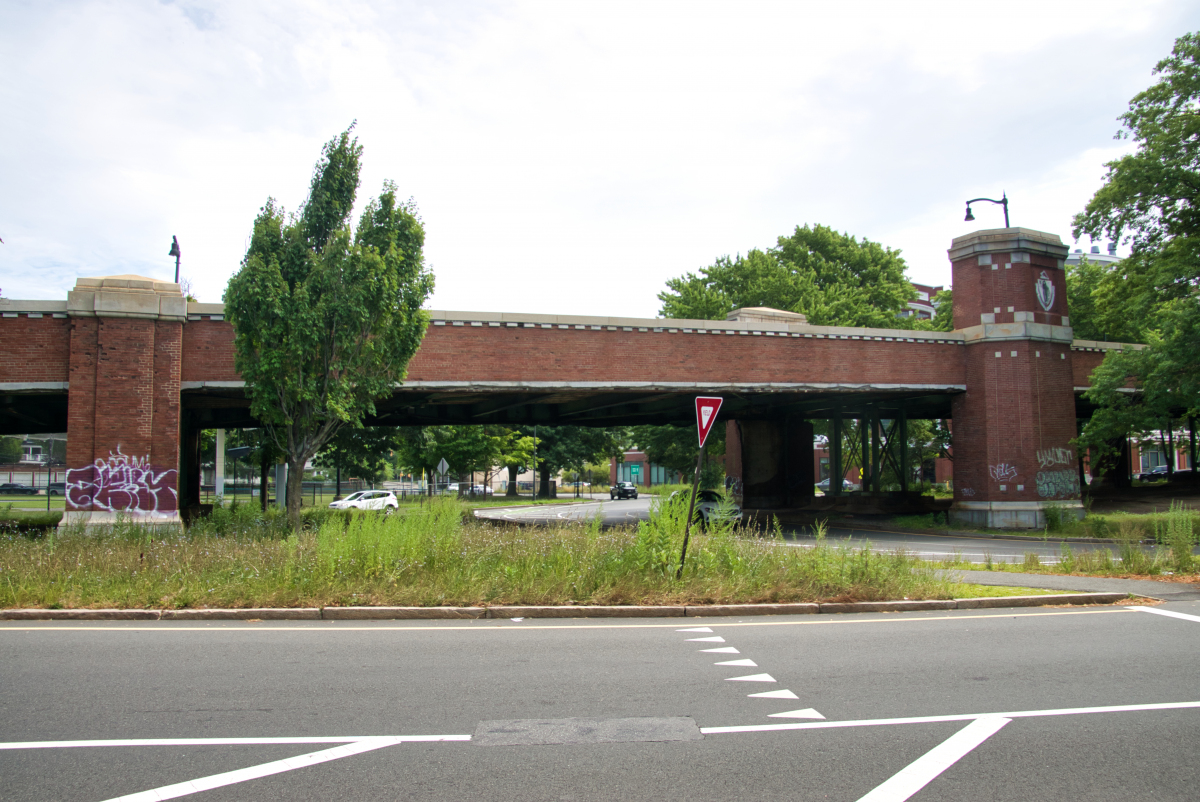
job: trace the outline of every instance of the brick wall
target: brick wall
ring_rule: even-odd
[[[0,382],[61,382],[68,381],[70,345],[70,321],[65,318],[55,318],[49,315],[32,318],[25,314],[14,317],[0,317]]]

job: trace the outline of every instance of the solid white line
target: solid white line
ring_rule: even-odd
[[[1017,718],[1074,715],[1104,713],[1200,708],[1200,701],[1191,702],[1132,705],[992,713],[982,713],[902,718],[781,724],[754,725],[719,727],[705,727],[700,729],[702,734],[716,734],[853,727],[968,721],[988,717]]]
[[[925,754],[861,798],[858,802],[904,802],[959,760],[1011,721],[1001,717],[984,717],[976,720]]]
[[[260,745],[317,744],[332,743],[350,743],[373,740],[381,737],[390,738],[394,743],[411,742],[457,741],[469,741],[472,736],[468,734],[458,735],[357,736],[321,737],[215,738],[137,739],[16,742],[0,743],[0,750],[94,747],[187,746]]]
[[[1172,611],[1149,607],[1141,606],[1130,606],[1126,609],[1149,613],[1186,620],[1194,622],[1200,622],[1200,616],[1191,615]]]
[[[158,802],[289,771],[394,745],[400,741],[392,736],[367,739],[321,751],[219,774],[110,799],[105,802]]]

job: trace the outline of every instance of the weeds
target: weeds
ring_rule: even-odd
[[[0,534],[0,607],[222,607],[343,605],[593,604],[754,602],[954,597],[954,587],[921,561],[905,553],[884,554],[825,543],[823,523],[816,526],[817,545],[803,549],[783,544],[778,530],[765,538],[732,522],[717,522],[705,531],[695,531],[681,582],[674,580],[687,505],[659,497],[649,520],[637,527],[604,531],[597,520],[554,527],[509,528],[478,520],[463,521],[461,502],[439,498],[398,515],[344,514],[322,510],[306,514],[303,532],[293,536],[277,513],[263,514],[250,504],[231,508],[184,533],[122,522],[101,533],[65,532],[40,540]]]

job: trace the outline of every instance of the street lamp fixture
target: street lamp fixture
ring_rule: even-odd
[[[1002,193],[1002,200],[997,200],[986,198],[978,198],[966,201],[966,215],[964,220],[968,222],[975,220],[971,210],[971,204],[973,203],[986,201],[995,204],[1002,205],[1004,210],[1005,226],[1006,228],[1010,227],[1008,209],[1008,201],[1005,193]]]
[[[179,280],[180,262],[181,252],[176,236],[173,236],[173,241],[168,255],[175,257],[176,262],[175,277],[175,283],[178,284]]]

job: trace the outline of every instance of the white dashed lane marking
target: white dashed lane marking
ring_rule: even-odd
[[[719,662],[714,663],[714,665],[721,666],[756,667],[757,667],[757,663],[749,659],[742,659],[738,660],[735,660]]]
[[[799,700],[798,696],[790,690],[781,690],[749,694],[748,697],[753,698],[780,699]]]
[[[706,653],[740,654],[739,650],[734,647],[717,647],[719,648],[704,649],[699,651]]]

